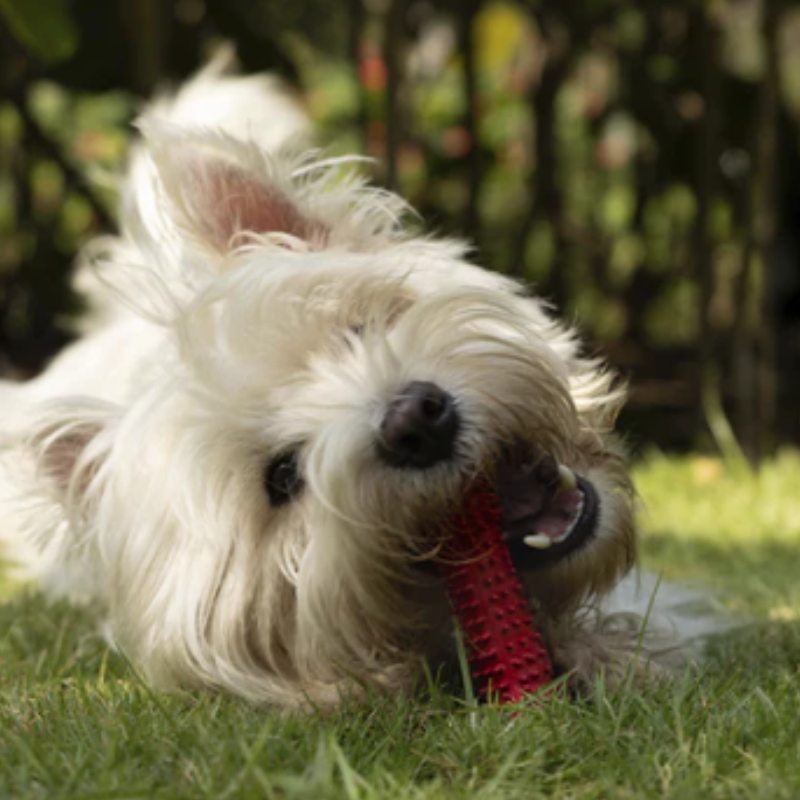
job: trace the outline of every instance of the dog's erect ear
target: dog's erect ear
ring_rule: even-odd
[[[140,196],[133,198],[147,227],[163,229],[163,222],[153,220],[151,208],[163,208],[164,203],[157,200],[159,194],[166,199],[173,223],[182,237],[188,235],[205,251],[222,256],[244,242],[248,233],[269,238],[282,247],[312,249],[323,246],[327,236],[326,226],[300,209],[293,195],[292,174],[283,174],[257,150],[232,140],[224,142],[234,152],[235,160],[221,155],[218,148],[206,146],[204,142],[185,142],[168,138],[150,142],[148,153],[156,172],[156,197],[150,209],[147,204],[148,187],[142,192],[142,180],[136,180],[135,192]],[[143,180],[151,182],[154,176],[151,171]]]
[[[260,177],[236,164],[228,163],[214,156],[188,154],[182,157],[171,171],[172,183],[170,187],[173,199],[188,223],[207,245],[222,254],[232,249],[245,234],[274,235],[287,242],[296,239],[310,246],[324,239],[324,229],[321,224],[303,215],[280,187],[269,184]]]
[[[264,234],[284,234],[310,244],[321,237],[323,230],[321,225],[303,216],[296,206],[276,187],[269,186],[237,165],[229,164],[214,158],[190,161],[184,167],[183,201],[207,242],[223,253],[235,245],[237,237],[247,233]]]
[[[256,141],[239,141],[219,131],[180,128],[145,120],[140,126],[144,137],[133,152],[122,212],[123,227],[135,246],[98,254],[96,263],[109,263],[108,283],[136,312],[160,321],[174,319],[192,298],[234,262],[226,256],[248,245],[301,252],[343,249],[352,252],[376,252],[407,238],[402,222],[409,209],[399,196],[369,186],[352,167],[360,159],[336,158],[317,160],[314,153],[296,153],[288,145],[278,151],[262,149]],[[448,244],[447,255],[452,258],[455,250]]]

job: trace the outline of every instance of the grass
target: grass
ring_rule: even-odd
[[[646,504],[644,562],[669,577],[711,587],[730,610],[753,622],[747,629],[719,643],[701,675],[684,675],[644,691],[608,693],[600,685],[593,701],[575,702],[556,696],[515,716],[490,706],[476,709],[434,687],[423,698],[381,700],[328,713],[295,718],[256,710],[229,698],[157,695],[149,690],[118,655],[107,651],[87,620],[70,608],[48,605],[38,595],[8,591],[0,605],[0,798],[35,798],[373,798],[564,798],[795,798],[800,792],[800,576],[800,457],[788,453],[767,466],[759,477],[728,474],[719,462],[703,458],[671,459],[651,455],[638,469],[639,486]]]

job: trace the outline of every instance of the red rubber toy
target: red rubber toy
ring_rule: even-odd
[[[537,629],[501,531],[499,506],[495,493],[486,484],[478,484],[467,494],[463,506],[448,524],[446,538],[439,557],[438,567],[445,581],[450,601],[466,639],[472,676],[481,696],[491,695],[502,703],[513,703],[540,689],[553,679],[553,668],[549,654]]]

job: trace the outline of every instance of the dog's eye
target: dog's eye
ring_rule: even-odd
[[[265,474],[265,487],[272,505],[278,507],[290,501],[302,490],[304,483],[299,471],[298,455],[296,450],[276,457],[267,467]]]

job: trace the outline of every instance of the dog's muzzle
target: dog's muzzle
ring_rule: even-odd
[[[501,509],[503,534],[516,565],[531,568],[554,563],[580,550],[594,538],[599,520],[600,498],[592,483],[549,456],[536,453],[530,446],[520,443],[507,450],[495,465],[495,488]],[[460,420],[455,398],[433,382],[414,381],[403,388],[388,406],[381,424],[377,445],[378,456],[389,466],[402,469],[423,470],[454,458],[460,426]]]

